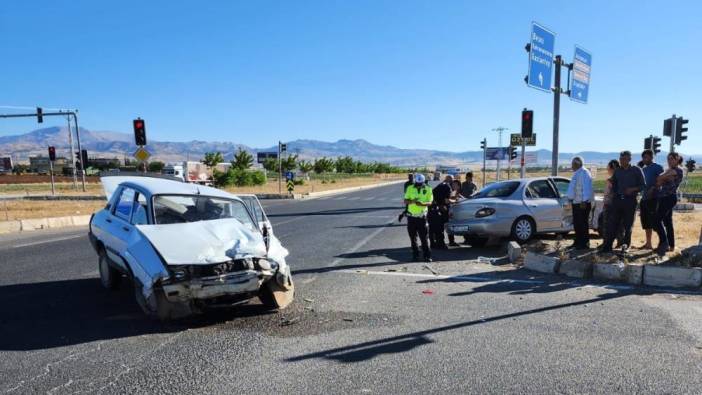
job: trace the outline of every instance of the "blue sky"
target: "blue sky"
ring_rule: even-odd
[[[523,48],[528,39],[532,19],[557,32],[555,50],[571,62],[575,43],[593,53],[591,100],[586,106],[561,97],[561,151],[640,149],[644,136],[661,133],[663,120],[675,112],[691,119],[689,138],[679,150],[690,153],[702,153],[702,83],[699,77],[702,61],[702,3],[693,1],[493,2],[443,1],[114,1],[4,1],[0,13],[0,76],[0,105],[79,108],[82,126],[90,129],[131,132],[131,120],[138,115],[145,119],[150,139],[181,141],[196,139],[234,141],[257,147],[272,146],[277,140],[362,138],[378,144],[459,151],[477,149],[483,136],[494,146],[498,136],[489,130],[500,125],[518,131],[522,107],[534,109],[539,148],[551,148],[552,95],[524,86],[528,57]],[[2,121],[0,135],[23,133],[38,127],[34,121]]]

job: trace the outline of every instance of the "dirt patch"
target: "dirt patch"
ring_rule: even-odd
[[[303,194],[345,188],[369,185],[396,180],[401,180],[407,177],[403,174],[378,174],[378,175],[359,177],[343,177],[331,176],[327,179],[323,178],[308,180],[304,180],[304,185],[295,185],[294,194]],[[240,193],[275,194],[279,193],[279,186],[277,180],[269,180],[266,185],[247,187],[234,187],[226,188],[227,191],[235,194]],[[287,193],[286,184],[284,180],[281,185],[281,193]]]
[[[84,215],[91,214],[105,207],[106,201],[43,201],[12,200],[10,201],[0,201],[0,221],[10,221],[14,220],[79,215]]]

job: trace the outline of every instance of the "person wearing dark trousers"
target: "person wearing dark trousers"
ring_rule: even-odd
[[[441,249],[446,249],[448,248],[445,242],[444,231],[444,226],[448,219],[448,206],[451,193],[451,186],[453,179],[452,175],[447,175],[442,183],[433,188],[433,203],[429,209],[428,218],[429,222],[430,240],[432,248]]]
[[[642,169],[646,184],[646,189],[642,190],[640,204],[640,215],[641,225],[645,232],[646,240],[644,245],[639,248],[644,249],[653,249],[651,239],[656,220],[658,200],[657,194],[658,190],[657,183],[657,178],[663,171],[663,167],[653,161],[654,154],[651,149],[647,149],[642,152]]]
[[[681,163],[679,154],[674,152],[667,155],[667,160],[669,168],[657,177],[657,184],[660,188],[658,196],[658,206],[656,214],[655,230],[659,239],[659,244],[656,251],[659,256],[663,256],[669,251],[674,251],[675,246],[673,220],[672,218],[673,210],[677,203],[677,194],[679,186],[683,178],[683,172],[679,165]]]
[[[606,181],[603,199],[602,225],[598,224],[602,232],[602,239],[606,240],[607,236],[607,232],[609,232],[609,223],[612,221],[613,199],[614,194],[612,177],[616,169],[620,167],[618,160],[611,160],[607,166],[608,177]],[[621,247],[624,238],[623,233],[623,227],[619,226],[616,233],[612,236],[617,240],[617,248]]]
[[[591,174],[583,165],[583,157],[577,156],[572,159],[572,164],[573,174],[567,192],[567,196],[571,203],[573,216],[573,226],[575,231],[576,237],[572,247],[578,250],[585,249],[589,249],[589,216],[591,208],[591,203],[594,199]]]
[[[611,179],[612,180],[614,193],[609,228],[606,234],[606,238],[602,246],[601,252],[606,253],[611,252],[614,238],[620,226],[622,227],[624,233],[622,243],[622,249],[626,251],[631,244],[631,233],[636,211],[638,193],[646,187],[644,175],[641,168],[631,165],[631,155],[630,151],[621,151],[619,161],[621,166],[616,169]]]
[[[423,253],[423,257],[426,262],[431,262],[431,251],[428,241],[427,216],[428,208],[432,203],[433,197],[431,188],[425,185],[425,176],[417,173],[414,177],[414,181],[413,185],[409,186],[404,196],[404,202],[407,206],[407,216],[408,220],[407,225],[408,234],[410,238],[413,260],[415,261],[419,259],[419,251],[417,241],[417,237],[419,237]]]
[[[413,173],[409,173],[408,175],[408,179],[409,180],[404,183],[404,192],[406,192],[409,186],[413,185],[414,181],[414,175]],[[407,207],[406,205],[404,211],[401,212],[398,217],[398,222],[401,222],[406,214],[407,214]]]

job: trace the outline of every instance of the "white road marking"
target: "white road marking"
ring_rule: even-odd
[[[338,270],[333,270],[329,272],[336,273],[361,274],[366,275],[380,275],[389,276],[412,277],[422,278],[443,279],[447,279],[460,281],[464,281],[486,283],[507,283],[530,284],[544,284],[544,281],[534,280],[506,279],[501,279],[482,276],[464,275],[439,275],[419,273],[399,272],[389,272],[377,271],[359,270],[342,269]]]
[[[82,234],[78,234],[80,235],[76,235],[58,238],[44,240],[33,242],[20,244],[12,246],[11,248],[19,248],[49,243],[68,240],[84,237],[86,236]]]
[[[367,197],[369,198],[364,198],[361,200],[366,201],[370,201],[376,199],[375,197]]]
[[[342,196],[334,198],[334,200],[345,200],[346,198],[346,196]]]

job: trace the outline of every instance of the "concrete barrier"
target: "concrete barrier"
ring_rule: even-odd
[[[525,259],[524,267],[531,270],[543,273],[557,273],[559,268],[559,262],[558,258],[552,257],[547,256],[531,252],[527,252]]]
[[[48,229],[48,218],[38,218],[36,219],[28,219],[20,220],[21,226],[21,231],[31,231],[43,229]]]
[[[396,180],[392,181],[360,186],[343,188],[331,190],[317,192],[313,192],[300,196],[304,199],[310,199],[343,193],[365,190],[380,187],[402,183],[403,183],[407,180],[403,179],[401,180]]]
[[[568,277],[587,279],[591,278],[593,274],[593,264],[590,262],[574,259],[570,259],[561,263],[559,267],[559,273],[567,276]]]
[[[510,241],[508,244],[507,249],[509,261],[513,264],[521,258],[522,250],[521,246],[515,241]]]
[[[645,285],[655,286],[676,287],[700,287],[702,284],[702,268],[688,268],[668,266],[650,265],[645,265],[643,279]]]
[[[21,230],[21,222],[19,221],[0,221],[0,234],[7,233],[11,233],[20,232]]]
[[[86,226],[88,225],[90,221],[91,215],[82,215],[78,216],[73,216],[71,217],[73,226]]]
[[[634,285],[641,285],[643,280],[643,266],[639,265],[626,265],[620,262],[621,263],[597,263],[593,265],[593,277],[600,280],[626,283]]]
[[[59,228],[64,227],[73,226],[73,221],[71,216],[67,216],[63,217],[55,217],[47,218],[47,223],[49,228]]]

